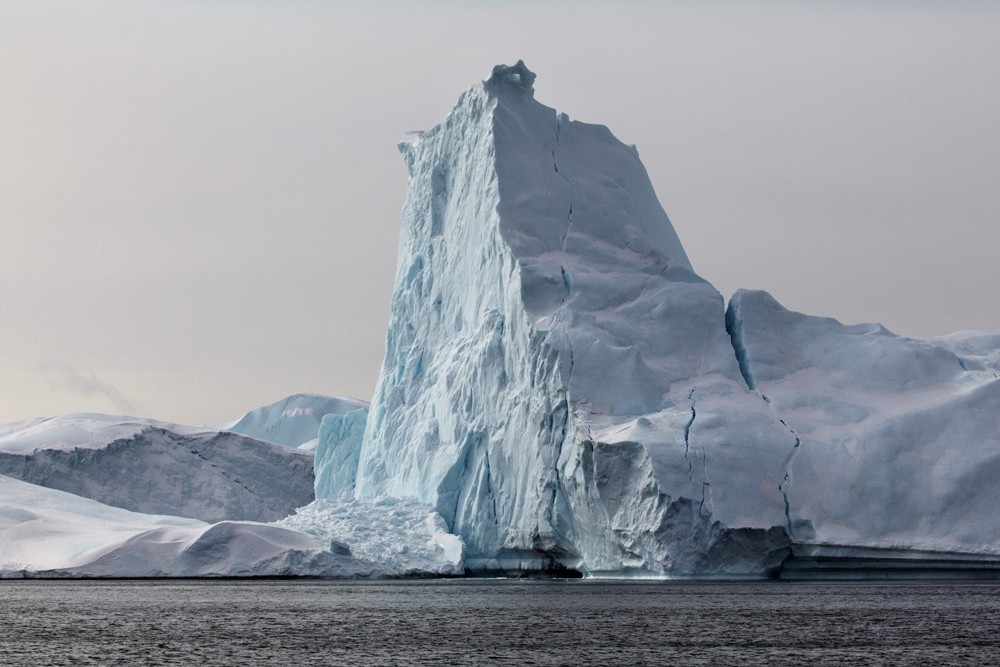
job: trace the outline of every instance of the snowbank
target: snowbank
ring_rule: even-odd
[[[346,546],[279,526],[246,522],[225,522],[210,524],[191,519],[141,514],[107,506],[70,494],[29,484],[0,475],[0,577],[117,577],[290,576],[358,577],[381,576],[383,571],[378,565],[350,556]]]

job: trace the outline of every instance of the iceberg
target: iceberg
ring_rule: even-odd
[[[725,325],[725,300],[692,267],[656,196],[634,147],[620,143],[605,127],[577,122],[533,100],[534,74],[521,64],[496,68],[490,79],[464,93],[446,120],[428,132],[409,134],[399,146],[410,172],[385,360],[368,416],[355,478],[317,487],[318,497],[412,497],[433,507],[467,546],[466,563],[471,570],[510,571],[576,569],[592,574],[757,573],[779,565],[789,551],[784,502],[777,481],[793,441],[765,403],[746,389]],[[328,476],[319,460],[316,478]]]
[[[384,498],[369,503],[352,499],[313,503],[313,455],[284,446],[210,428],[184,426],[148,419],[92,414],[76,414],[0,425],[0,578],[21,577],[230,577],[297,576],[339,578],[454,576],[464,573],[464,542],[447,531],[440,516],[430,507],[411,500]],[[343,401],[342,408],[357,407],[345,414],[325,413],[324,445],[335,448],[342,439],[345,453],[356,462],[366,415],[363,401]],[[339,474],[354,473],[348,464]],[[343,430],[333,427],[343,417]]]
[[[64,492],[22,482],[0,475],[0,578],[39,577],[171,577],[214,576],[368,576],[382,572],[378,565],[353,558],[347,546],[323,541],[300,532],[268,524],[230,521],[210,524],[193,519],[143,514],[116,508]]]
[[[325,415],[339,415],[360,409],[366,410],[369,403],[355,398],[326,396],[315,394],[294,394],[269,405],[251,410],[235,421],[208,426],[213,429],[241,434],[257,439],[292,448],[298,448],[308,451],[314,450],[320,425]]]
[[[73,414],[0,425],[0,474],[81,496],[112,506],[146,514],[165,514],[214,522],[224,520],[273,521],[287,516],[314,499],[313,455],[237,434],[137,418],[90,414]]]
[[[399,145],[409,176],[383,368],[359,439],[360,421],[330,420],[324,454],[316,459],[318,503],[410,498],[433,508],[466,546],[465,564],[472,572],[578,571],[591,576],[767,576],[825,558],[915,559],[981,558],[997,566],[1000,494],[993,480],[997,454],[997,372],[1000,338],[971,332],[925,342],[896,337],[877,326],[844,327],[831,320],[788,314],[764,293],[739,292],[729,303],[693,267],[655,194],[634,146],[623,144],[605,127],[576,121],[534,100],[534,74],[521,63],[497,66],[487,80],[465,92],[445,120],[427,132],[410,132]]]

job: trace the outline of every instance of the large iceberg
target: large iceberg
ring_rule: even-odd
[[[634,147],[623,145],[605,128],[573,121],[533,100],[533,74],[520,64],[496,69],[491,79],[467,91],[444,122],[430,131],[410,134],[400,146],[410,172],[385,362],[367,420],[353,493],[356,497],[411,496],[434,507],[467,545],[466,563],[473,569],[519,570],[572,568],[594,573],[736,573],[774,568],[789,553],[784,500],[776,481],[795,442],[762,401],[746,389],[725,325],[725,303],[717,291],[694,272],[655,194]],[[322,490],[336,498],[344,489]]]
[[[196,428],[138,419],[83,415],[0,425],[0,576],[449,576],[467,573],[581,572],[593,576],[856,576],[871,572],[934,576],[962,571],[1000,576],[1000,335],[971,332],[924,340],[899,337],[877,325],[852,325],[790,312],[764,292],[740,291],[727,303],[714,287],[696,273],[659,202],[634,146],[623,145],[605,127],[577,122],[534,100],[534,75],[519,61],[465,92],[441,125],[406,136],[400,146],[409,176],[384,364],[372,403],[297,394],[226,424]]]
[[[837,331],[828,320],[821,334],[838,343],[839,356],[820,361],[824,348],[806,327],[795,328],[757,307],[758,299],[740,293],[729,308],[715,287],[696,274],[655,194],[634,146],[623,145],[605,127],[573,121],[534,100],[534,74],[521,64],[496,67],[489,79],[465,92],[443,122],[427,132],[410,132],[400,145],[409,175],[385,359],[361,439],[342,417],[328,433],[327,456],[317,462],[317,498],[414,498],[433,507],[467,546],[466,565],[473,570],[513,571],[577,569],[592,575],[759,575],[774,571],[804,547],[863,547],[996,554],[1000,501],[989,476],[996,460],[996,385],[988,376],[996,366],[997,339],[974,335],[872,348],[864,331]],[[882,369],[881,354],[897,355]],[[783,357],[792,341],[801,351]]]

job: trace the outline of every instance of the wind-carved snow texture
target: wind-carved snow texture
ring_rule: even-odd
[[[762,400],[746,388],[727,330],[722,296],[694,272],[633,148],[620,143],[605,127],[576,122],[533,100],[533,74],[520,63],[513,67],[498,66],[489,80],[467,91],[443,123],[424,133],[409,133],[399,145],[410,174],[384,365],[369,413],[352,494],[357,498],[412,497],[433,507],[467,546],[466,565],[473,569],[511,570],[575,568],[593,574],[759,574],[777,566],[789,551],[784,502],[778,483],[792,441]],[[349,496],[351,479],[323,486],[326,498]]]
[[[796,541],[820,545],[841,556],[866,547],[899,552],[947,553],[1000,554],[1000,426],[1000,335],[968,331],[928,340],[900,337],[875,324],[845,326],[833,319],[808,316],[786,310],[766,292],[741,290],[732,297],[729,310],[759,389],[781,421],[796,438],[796,449],[789,455],[782,483],[788,509],[789,527]]]
[[[136,512],[173,515],[209,521],[234,520],[271,521],[283,518],[314,499],[313,456],[241,435],[134,418],[91,414],[79,414],[0,425],[0,474]]]

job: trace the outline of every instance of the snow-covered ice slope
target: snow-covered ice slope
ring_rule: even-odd
[[[413,497],[434,507],[467,545],[466,563],[474,569],[519,570],[570,567],[596,573],[758,574],[778,565],[787,553],[786,515],[778,481],[794,441],[761,399],[746,389],[725,326],[723,298],[694,272],[653,190],[635,149],[618,141],[606,128],[574,121],[533,100],[533,75],[521,64],[497,67],[490,79],[464,93],[446,120],[426,133],[411,133],[399,144],[410,173],[384,365],[367,421],[353,494],[358,498]],[[323,494],[334,498],[350,492],[350,480],[323,486]]]
[[[800,444],[792,453],[781,486],[787,495],[793,535],[797,541],[836,545],[1000,554],[1000,335],[969,332],[928,340],[899,337],[877,324],[845,326],[833,319],[807,316],[785,309],[766,292],[741,290],[731,299],[728,316],[748,383],[760,392]],[[794,530],[797,525],[810,526],[806,531]]]
[[[209,521],[232,520],[272,521],[286,516],[313,500],[313,456],[241,435],[128,417],[87,414],[78,414],[0,425],[0,474],[96,500],[105,504],[146,514],[167,514]]]
[[[271,524],[229,521],[211,524],[191,519],[135,513],[0,475],[0,577],[182,577],[315,576],[344,578],[444,574],[461,567],[461,543],[456,537],[442,534],[428,508],[411,503],[401,506],[375,507],[335,518],[333,529],[308,534],[290,527]],[[373,526],[393,526],[373,537],[370,532]],[[386,562],[374,562],[364,557],[375,554]],[[333,535],[344,535],[350,542],[338,541]]]
[[[341,415],[355,410],[368,408],[368,403],[357,399],[341,397],[332,397],[314,394],[294,394],[272,404],[251,410],[236,421],[209,426],[210,428],[238,433],[254,438],[293,448],[303,447],[309,451],[314,448],[320,425],[325,415]]]

